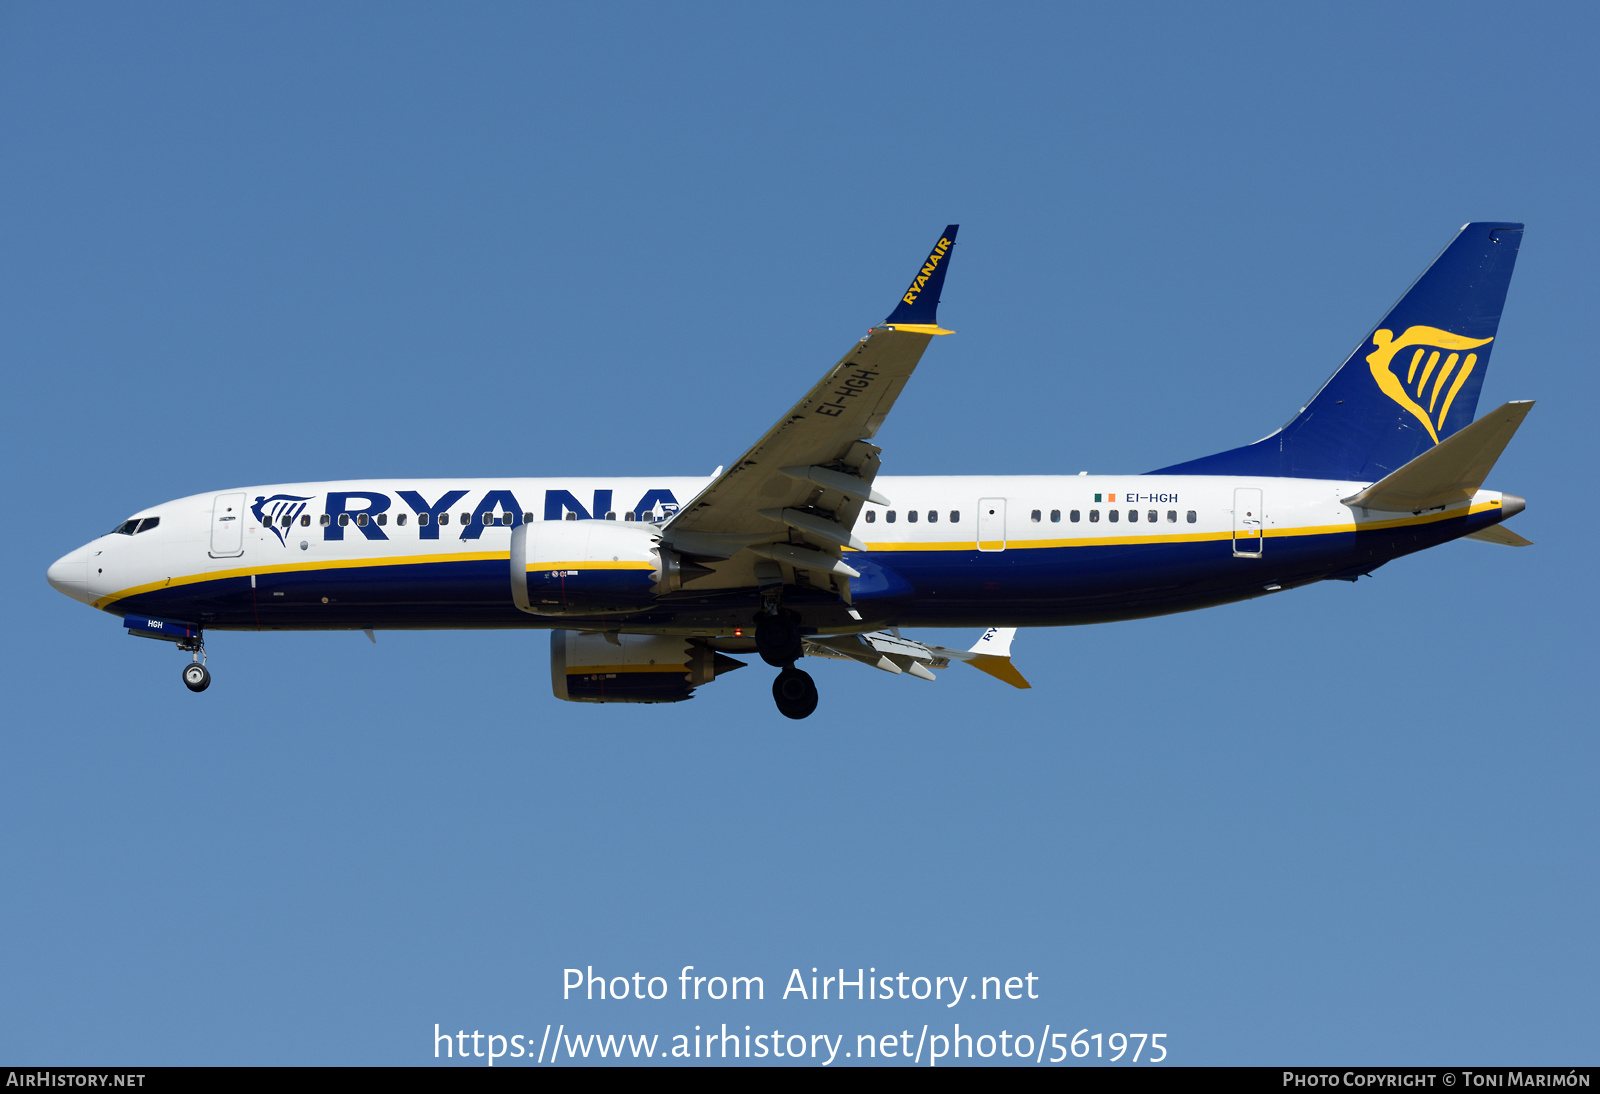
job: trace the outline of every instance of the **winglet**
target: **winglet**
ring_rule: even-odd
[[[899,330],[907,330],[931,334],[943,334],[954,333],[938,327],[936,315],[952,249],[959,225],[952,224],[947,226],[885,323]]]
[[[1031,685],[1012,664],[1010,657],[1010,646],[1017,628],[989,628],[969,652],[972,656],[967,660],[972,666],[1019,689],[1030,689]]]

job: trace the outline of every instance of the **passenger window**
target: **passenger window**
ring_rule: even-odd
[[[578,518],[576,512],[568,511],[565,515],[564,519],[568,521],[576,521]]]
[[[364,512],[357,514],[356,521],[358,527],[364,527],[368,525],[368,514]]]
[[[1130,510],[1128,513],[1128,519],[1130,523],[1138,521],[1139,515],[1137,510]]]
[[[325,527],[330,525],[331,519],[329,514],[325,513],[320,516],[320,525]]]
[[[630,522],[635,521],[637,517],[636,513],[632,511],[624,512],[624,522]]]
[[[1197,519],[1196,511],[1187,511],[1187,518],[1186,516],[1187,523],[1196,523]]]
[[[1091,510],[1089,514],[1089,521],[1092,523],[1100,521],[1100,512],[1097,510]]]
[[[1052,510],[1051,513],[1050,519],[1052,523],[1059,523],[1061,518],[1061,510]]]
[[[888,510],[885,518],[887,523],[892,523],[896,522],[896,512],[892,510]]]
[[[1030,516],[1031,522],[1038,523],[1041,521],[1042,515],[1040,510],[1032,510]]]
[[[302,515],[300,519],[300,523],[302,527],[309,527],[311,522],[309,515]]]
[[[912,510],[908,511],[907,518],[908,522],[915,523],[918,519],[918,511]]]
[[[1159,515],[1158,511],[1152,510],[1147,512],[1146,517],[1147,521],[1151,523],[1155,523],[1159,520]]]
[[[1075,523],[1080,521],[1080,510],[1071,510],[1069,513],[1069,520]]]
[[[936,523],[938,520],[938,514],[936,510],[929,510],[927,516],[928,523]]]
[[[387,514],[379,514],[376,518],[376,523],[380,526],[387,526]]]
[[[617,513],[614,511],[608,511],[605,515],[605,520],[615,521],[617,518]]]
[[[339,527],[347,527],[350,522],[349,514],[340,513],[338,520]]]
[[[949,515],[949,522],[956,524],[960,523],[960,512],[952,510]]]
[[[430,522],[430,514],[424,512],[418,514],[418,526],[428,526]]]
[[[464,512],[459,515],[459,523],[464,526],[469,525],[471,520],[470,514]]]
[[[1167,513],[1167,521],[1174,524],[1177,520],[1177,511],[1173,510],[1169,510]]]
[[[441,525],[450,525],[450,515],[447,511],[438,515],[438,523]]]
[[[1108,510],[1108,520],[1111,522],[1118,522],[1120,518],[1120,511],[1114,510]]]
[[[396,523],[397,527],[404,527],[407,523],[408,515],[404,513],[399,513],[396,518]]]
[[[525,512],[523,515],[523,524],[531,524],[534,518],[532,512]]]
[[[513,521],[513,514],[508,512],[501,513],[500,521],[501,525],[508,527],[512,525]],[[607,519],[615,520],[615,513],[609,513]]]
[[[865,515],[865,520],[867,524],[875,523],[876,519],[876,511],[868,510]]]

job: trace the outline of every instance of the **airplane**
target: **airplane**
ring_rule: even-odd
[[[1263,597],[1325,580],[1355,581],[1396,558],[1460,538],[1529,546],[1501,523],[1526,508],[1523,498],[1482,487],[1533,402],[1509,402],[1473,420],[1524,225],[1477,221],[1465,226],[1290,422],[1257,442],[1141,474],[1108,475],[896,476],[880,474],[882,450],[872,442],[931,341],[950,334],[936,317],[959,226],[948,225],[887,318],[858,340],[751,448],[708,477],[370,479],[238,487],[180,498],[140,511],[48,567],[48,583],[72,598],[120,617],[129,634],[169,642],[191,655],[182,680],[195,693],[208,688],[206,631],[352,630],[482,628],[549,629],[553,694],[571,702],[681,702],[753,653],[779,671],[771,689],[780,714],[798,720],[814,712],[819,694],[802,658],[837,658],[924,680],[960,660],[1020,689],[1030,686],[1009,657],[1016,629],[1144,618]],[[914,627],[984,627],[972,649],[947,649],[902,634]]]

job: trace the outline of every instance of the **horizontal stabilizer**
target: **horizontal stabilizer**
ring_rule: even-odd
[[[1517,547],[1530,546],[1534,543],[1501,525],[1494,525],[1469,535],[1464,538],[1503,545]]]
[[[1530,401],[1509,402],[1431,448],[1371,486],[1342,501],[1348,506],[1396,512],[1418,512],[1470,500],[1477,492],[1534,403]]]

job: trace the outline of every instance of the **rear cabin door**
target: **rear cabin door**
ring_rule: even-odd
[[[1236,488],[1234,494],[1233,539],[1233,552],[1236,557],[1261,558],[1264,541],[1263,534],[1263,491],[1258,488]]]
[[[987,552],[1003,551],[1006,547],[1006,498],[982,498],[978,504],[978,517],[977,550]]]
[[[243,538],[246,495],[242,492],[219,495],[215,498],[211,525],[210,554],[214,558],[237,557],[243,554]]]

